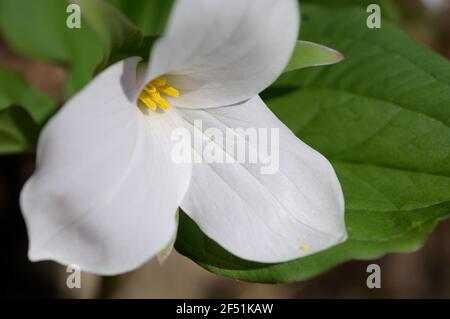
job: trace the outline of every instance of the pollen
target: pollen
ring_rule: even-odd
[[[309,250],[309,245],[305,244],[301,244],[303,245],[300,245],[300,249],[301,251],[306,252]]]
[[[171,105],[168,101],[164,96],[173,97],[178,97],[179,95],[178,90],[170,86],[167,82],[166,78],[160,77],[149,82],[144,88],[140,94],[138,100],[142,103],[148,108],[156,112],[159,107],[164,110],[169,109]]]

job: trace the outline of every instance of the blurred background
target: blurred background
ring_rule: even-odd
[[[208,272],[174,251],[163,266],[152,260],[136,271],[122,276],[105,278],[87,274],[82,274],[82,289],[70,289],[66,288],[66,268],[51,262],[30,263],[27,258],[27,234],[18,204],[18,197],[23,184],[33,171],[34,155],[0,156],[0,217],[2,250],[0,262],[0,296],[7,297],[106,298],[306,298],[450,298],[450,219],[439,224],[422,249],[414,253],[404,254],[391,254],[374,261],[351,261],[334,268],[318,277],[303,282],[275,285],[246,283],[220,277]],[[397,0],[401,27],[423,44],[432,48],[450,59],[450,0]],[[21,73],[31,84],[61,101],[66,72],[63,66],[26,59],[10,50],[0,38],[0,67]],[[371,262],[381,265],[382,289],[368,289],[366,285],[366,268]]]

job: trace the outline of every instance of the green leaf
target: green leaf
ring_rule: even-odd
[[[317,5],[325,6],[342,8],[343,6],[352,7],[350,6],[366,9],[369,5],[374,4],[379,5],[384,19],[388,19],[392,21],[396,21],[399,20],[400,16],[399,10],[392,0],[338,0],[340,1],[332,0],[298,0],[302,5],[309,4],[313,3]]]
[[[66,64],[70,71],[67,80],[66,93],[71,95],[87,83],[104,57],[102,43],[82,18],[82,24],[80,29],[69,29],[66,25],[66,20],[69,14],[65,12],[68,2],[57,0],[42,0],[38,1],[20,0],[0,0],[0,34],[13,49],[23,55],[33,58]]]
[[[86,21],[102,43],[103,51],[103,61],[99,68],[103,68],[105,65],[110,64],[109,60],[118,60],[111,57],[114,55],[122,56],[121,52],[131,53],[141,47],[143,42],[143,35],[139,28],[136,26],[114,7],[102,0],[71,0],[71,2],[79,5]]]
[[[46,95],[29,86],[27,82],[17,74],[11,71],[4,70],[0,69],[0,112],[14,105],[23,107],[30,115],[33,121],[39,124],[43,124],[50,115],[52,111],[56,106],[56,102]]]
[[[179,229],[175,248],[184,255],[192,259],[202,267],[214,273],[228,277],[252,282],[273,283],[283,283],[307,279],[317,275],[344,261],[355,258],[362,259],[372,259],[377,258],[389,252],[409,252],[420,248],[424,240],[434,228],[435,222],[428,222],[412,228],[401,236],[387,241],[376,241],[349,239],[344,243],[322,252],[289,262],[277,264],[263,264],[242,260],[232,255],[202,233],[196,224],[185,214],[180,214],[180,224],[184,227]]]
[[[0,111],[0,154],[8,154],[32,151],[35,148],[39,129],[39,127],[25,110],[19,107],[13,106],[13,107],[6,109]]]
[[[30,151],[34,149],[40,127],[56,107],[55,101],[30,87],[23,79],[16,74],[10,71],[0,70],[0,154],[5,154]]]
[[[288,72],[304,68],[318,66],[328,65],[335,64],[343,60],[344,56],[340,53],[330,48],[312,42],[306,41],[298,41],[295,48],[291,58],[289,62],[284,71],[284,72]]]
[[[168,12],[171,1],[148,1],[154,5],[143,7],[141,13],[146,14],[152,28],[152,32],[148,32],[154,37],[145,38],[140,30],[118,10],[103,0],[73,0],[80,5],[82,16],[80,29],[69,29],[66,25],[66,21],[70,14],[66,12],[69,1],[51,0],[30,1],[26,0],[0,0],[0,33],[14,50],[31,58],[40,59],[66,64],[70,71],[67,81],[66,91],[69,96],[81,89],[97,72],[113,62],[131,56],[147,56],[155,36],[159,35],[165,24],[166,13],[159,15],[157,20],[153,19],[155,12]],[[128,5],[122,4],[124,8],[132,7],[138,10],[137,1],[127,1]]]
[[[174,0],[132,0],[134,1],[126,0],[110,0],[108,1],[123,13],[141,29],[145,36],[157,36],[162,34],[163,32],[173,4]]]
[[[411,40],[406,34],[385,20],[382,29],[372,30],[365,27],[367,12],[356,8],[323,7],[305,4],[302,8],[303,22],[301,36],[305,40],[323,43],[342,52],[347,59],[335,66],[312,68],[286,73],[270,88],[262,93],[265,100],[273,111],[297,136],[330,159],[342,185],[346,203],[346,222],[349,238],[347,242],[325,251],[295,261],[274,265],[248,262],[233,256],[204,235],[186,215],[181,215],[176,249],[212,272],[243,280],[265,282],[286,282],[308,278],[350,259],[376,258],[388,252],[412,251],[420,247],[436,222],[450,216],[450,62]]]

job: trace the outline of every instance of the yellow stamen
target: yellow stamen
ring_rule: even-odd
[[[179,91],[174,88],[167,85],[165,86],[158,87],[158,88],[160,92],[165,94],[171,97],[178,97],[179,95]]]
[[[158,106],[165,110],[170,109],[170,103],[166,99],[161,96],[161,93],[170,97],[175,97],[179,96],[178,90],[168,85],[166,79],[162,77],[160,77],[153,80],[146,85],[139,96],[138,100],[150,109],[156,111]]]
[[[167,82],[165,78],[164,77],[161,77],[157,78],[151,81],[152,84],[158,86],[162,86],[166,85]]]
[[[169,108],[170,106],[169,102],[162,97],[161,96],[159,92],[157,92],[150,94],[150,96],[151,100],[157,103],[161,108],[165,109],[165,110]]]
[[[143,91],[144,91],[150,94],[158,92],[158,91],[155,86],[154,86],[150,83],[151,84],[147,84],[144,88]]]
[[[139,101],[140,101],[149,108],[156,112],[157,108],[157,104],[147,95],[141,94],[140,98],[139,96]]]

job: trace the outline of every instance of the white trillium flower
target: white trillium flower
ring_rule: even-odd
[[[63,106],[44,128],[38,143],[36,171],[26,184],[21,195],[21,205],[30,237],[29,257],[32,261],[51,259],[63,264],[76,264],[86,271],[107,275],[130,271],[156,255],[173,241],[177,230],[176,214],[179,207],[197,223],[203,232],[233,254],[247,260],[268,263],[285,262],[323,250],[346,239],[343,196],[339,182],[331,165],[324,157],[301,141],[273,115],[258,95],[280,75],[293,52],[299,28],[299,13],[297,0],[178,0],[175,4],[164,34],[153,46],[148,64],[142,69],[139,58],[132,57],[110,66]],[[193,120],[203,120],[207,127],[225,128],[280,128],[280,169],[274,174],[262,176],[256,164],[176,163],[171,159],[171,132],[178,127],[192,128]]]

